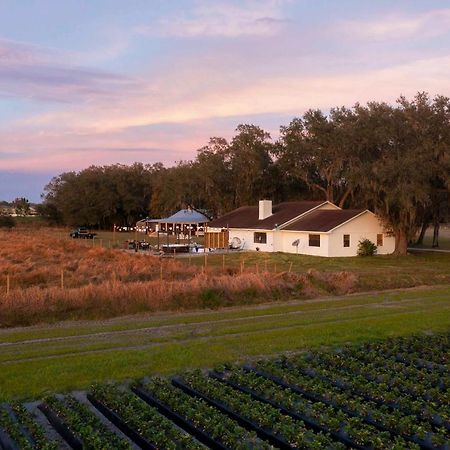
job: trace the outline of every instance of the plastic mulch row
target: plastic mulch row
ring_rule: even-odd
[[[443,427],[448,431],[450,431],[450,422],[445,420],[440,416],[434,415],[431,419],[432,424],[436,427]]]
[[[396,434],[395,432],[376,421],[368,417],[359,414],[337,404],[333,401],[327,399],[321,396],[316,395],[297,386],[285,382],[280,378],[264,371],[263,371],[247,365],[242,368],[248,372],[252,372],[262,377],[270,380],[281,386],[289,389],[296,393],[301,395],[307,399],[316,402],[320,402],[326,405],[342,411],[351,417],[359,418],[369,425],[371,425],[382,431]]]
[[[157,409],[160,413],[190,434],[199,441],[214,450],[227,450],[227,447],[217,441],[205,432],[197,428],[190,420],[186,419],[175,412],[161,402],[149,392],[142,387],[132,387],[131,390],[143,400]]]
[[[0,449],[5,450],[20,450],[19,446],[17,445],[15,441],[13,441],[9,435],[1,430],[0,431]]]
[[[438,421],[433,418],[430,419],[421,417],[420,414],[413,413],[408,410],[405,410],[405,408],[399,406],[397,402],[384,402],[374,397],[367,395],[356,388],[350,387],[345,383],[337,381],[332,380],[326,377],[316,373],[315,370],[298,368],[297,370],[302,374],[311,377],[316,377],[319,379],[324,380],[337,387],[341,389],[348,390],[363,398],[368,401],[370,401],[379,405],[385,406],[392,410],[397,410],[402,411],[408,415],[413,414],[417,416],[420,420],[427,421],[435,428],[444,427],[450,432],[450,424],[445,421]],[[416,397],[415,394],[411,393],[411,397]],[[288,365],[284,363],[284,367],[289,367]]]
[[[378,405],[386,407],[393,411],[402,411],[409,415],[412,414],[417,416],[421,420],[425,420],[419,415],[405,410],[404,408],[400,407],[398,403],[393,401],[385,402],[374,397],[368,395],[356,388],[348,386],[341,382],[333,380],[325,376],[309,371],[305,369],[297,368],[298,372],[303,375],[322,380],[340,389],[348,391],[364,399],[364,400],[372,402]],[[290,366],[284,365],[285,368],[289,368]]]
[[[321,402],[331,407],[340,409],[344,412],[351,416],[360,418],[364,422],[377,428],[381,431],[385,431],[394,435],[398,434],[393,430],[386,427],[381,424],[362,415],[359,415],[340,407],[333,402],[321,398],[310,394],[297,386],[285,382],[280,378],[254,368],[245,365],[245,370],[251,371],[258,375],[266,378],[281,386],[289,389],[311,400]],[[445,450],[447,447],[436,447],[425,441],[414,436],[402,436],[403,438],[420,446],[424,450]],[[378,400],[376,404],[382,404]],[[366,396],[360,395],[364,398]]]
[[[448,373],[449,369],[445,366],[439,363],[438,363],[424,359],[419,358],[411,359],[406,358],[403,354],[397,353],[395,356],[395,360],[406,365],[412,366],[418,369],[426,369],[430,371],[437,371],[443,373]]]
[[[425,401],[429,401],[431,400],[427,394],[418,394],[411,390],[407,388],[401,387],[396,387],[401,393],[414,398],[420,398]],[[378,384],[380,383],[378,379],[372,375],[363,373],[360,373],[360,376],[370,382],[373,382]],[[317,370],[313,368],[312,369],[309,368],[305,369],[301,369],[307,374],[311,376],[317,376],[315,372]],[[438,386],[441,391],[446,391],[446,386],[442,384]],[[346,372],[349,372],[348,367]]]
[[[122,418],[116,413],[93,396],[91,394],[87,394],[87,398],[93,405],[98,410],[111,422],[128,437],[133,441],[140,447],[145,450],[157,450],[157,447],[149,442],[130,426],[124,422]]]
[[[307,399],[316,402],[322,402],[328,406],[335,407],[339,408],[348,414],[353,416],[358,417],[358,416],[350,411],[345,409],[338,406],[333,402],[311,393],[297,386],[291,385],[285,382],[280,378],[264,371],[251,367],[253,366],[246,365],[242,367],[244,371],[256,373],[255,374],[268,379],[284,387],[287,387],[297,393],[301,395]]]
[[[171,379],[173,385],[181,389],[190,395],[200,398],[229,416],[242,426],[255,432],[261,439],[265,440],[276,447],[282,450],[290,450],[294,449],[285,439],[276,435],[270,431],[262,428],[252,421],[243,417],[230,409],[224,404],[200,392],[186,384],[181,378],[176,377]]]
[[[17,426],[20,433],[30,444],[30,445],[35,444],[29,433],[22,424],[18,422],[17,418],[9,404],[3,404],[3,409],[8,415],[10,420]],[[7,432],[0,429],[0,449],[5,449],[20,450],[19,446],[16,442]]]
[[[12,405],[7,404],[3,407],[8,414],[10,418],[17,426],[19,430],[22,435],[30,444],[33,448],[35,445],[35,441],[33,437],[26,426],[19,421],[11,406]]]
[[[369,447],[362,446],[356,443],[342,432],[332,432],[307,416],[292,411],[272,401],[261,396],[251,389],[241,386],[231,381],[226,379],[218,373],[212,372],[211,371],[210,376],[226,384],[231,387],[249,395],[255,400],[265,403],[279,410],[284,414],[289,416],[304,423],[306,427],[318,432],[322,432],[328,434],[336,440],[344,444],[348,447],[360,450],[370,450]]]
[[[38,407],[44,414],[49,422],[53,427],[64,439],[69,445],[72,449],[77,450],[83,450],[83,444],[81,440],[73,434],[73,433],[67,426],[59,417],[49,406],[42,402]]]
[[[420,371],[426,371],[427,375],[432,375],[438,372],[441,374],[444,372],[447,372],[447,370],[444,371],[440,370],[436,367],[432,367],[432,362],[428,361],[424,361],[424,364],[418,364],[401,357],[398,354],[394,357],[394,361],[410,369],[414,369]],[[448,386],[446,386],[444,382],[440,379],[439,389],[445,391],[447,390]],[[386,363],[383,365],[381,365],[381,368],[387,370],[391,370],[389,371],[395,370]],[[413,396],[417,395],[411,391],[406,391],[404,392],[410,392]],[[362,360],[365,363],[371,361]],[[416,360],[420,362],[424,360]],[[361,375],[365,377],[367,375]]]

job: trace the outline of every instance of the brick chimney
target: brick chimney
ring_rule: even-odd
[[[263,220],[272,215],[272,201],[270,200],[260,200],[259,203],[259,220]]]

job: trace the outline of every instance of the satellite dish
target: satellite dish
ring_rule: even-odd
[[[237,237],[233,237],[230,243],[230,247],[234,249],[240,248],[242,244],[242,243],[241,239]]]
[[[300,239],[298,239],[292,242],[292,246],[294,246],[298,247],[300,243]]]

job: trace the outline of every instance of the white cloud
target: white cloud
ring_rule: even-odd
[[[283,14],[282,6],[285,2],[278,0],[247,0],[236,5],[229,2],[199,2],[192,12],[190,17],[182,15],[161,19],[157,25],[137,27],[136,32],[140,34],[171,36],[177,37],[218,36],[231,38],[241,36],[263,36],[276,34],[288,20]]]
[[[140,89],[140,81],[135,78],[118,74],[104,70],[73,65],[73,53],[0,39],[0,97],[14,97],[30,99],[37,101],[80,104],[95,101],[100,97],[110,99],[117,96],[120,91],[126,89],[129,95],[139,95]]]

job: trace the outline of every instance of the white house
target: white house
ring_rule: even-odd
[[[359,240],[368,239],[377,245],[377,254],[388,254],[393,252],[395,247],[395,238],[385,231],[382,224],[375,214],[368,210],[344,210],[327,201],[299,201],[285,202],[273,206],[271,200],[261,200],[258,206],[241,207],[209,223],[208,232],[228,230],[230,241],[235,243],[245,250],[257,250],[267,252],[282,252],[331,257],[356,256]]]

